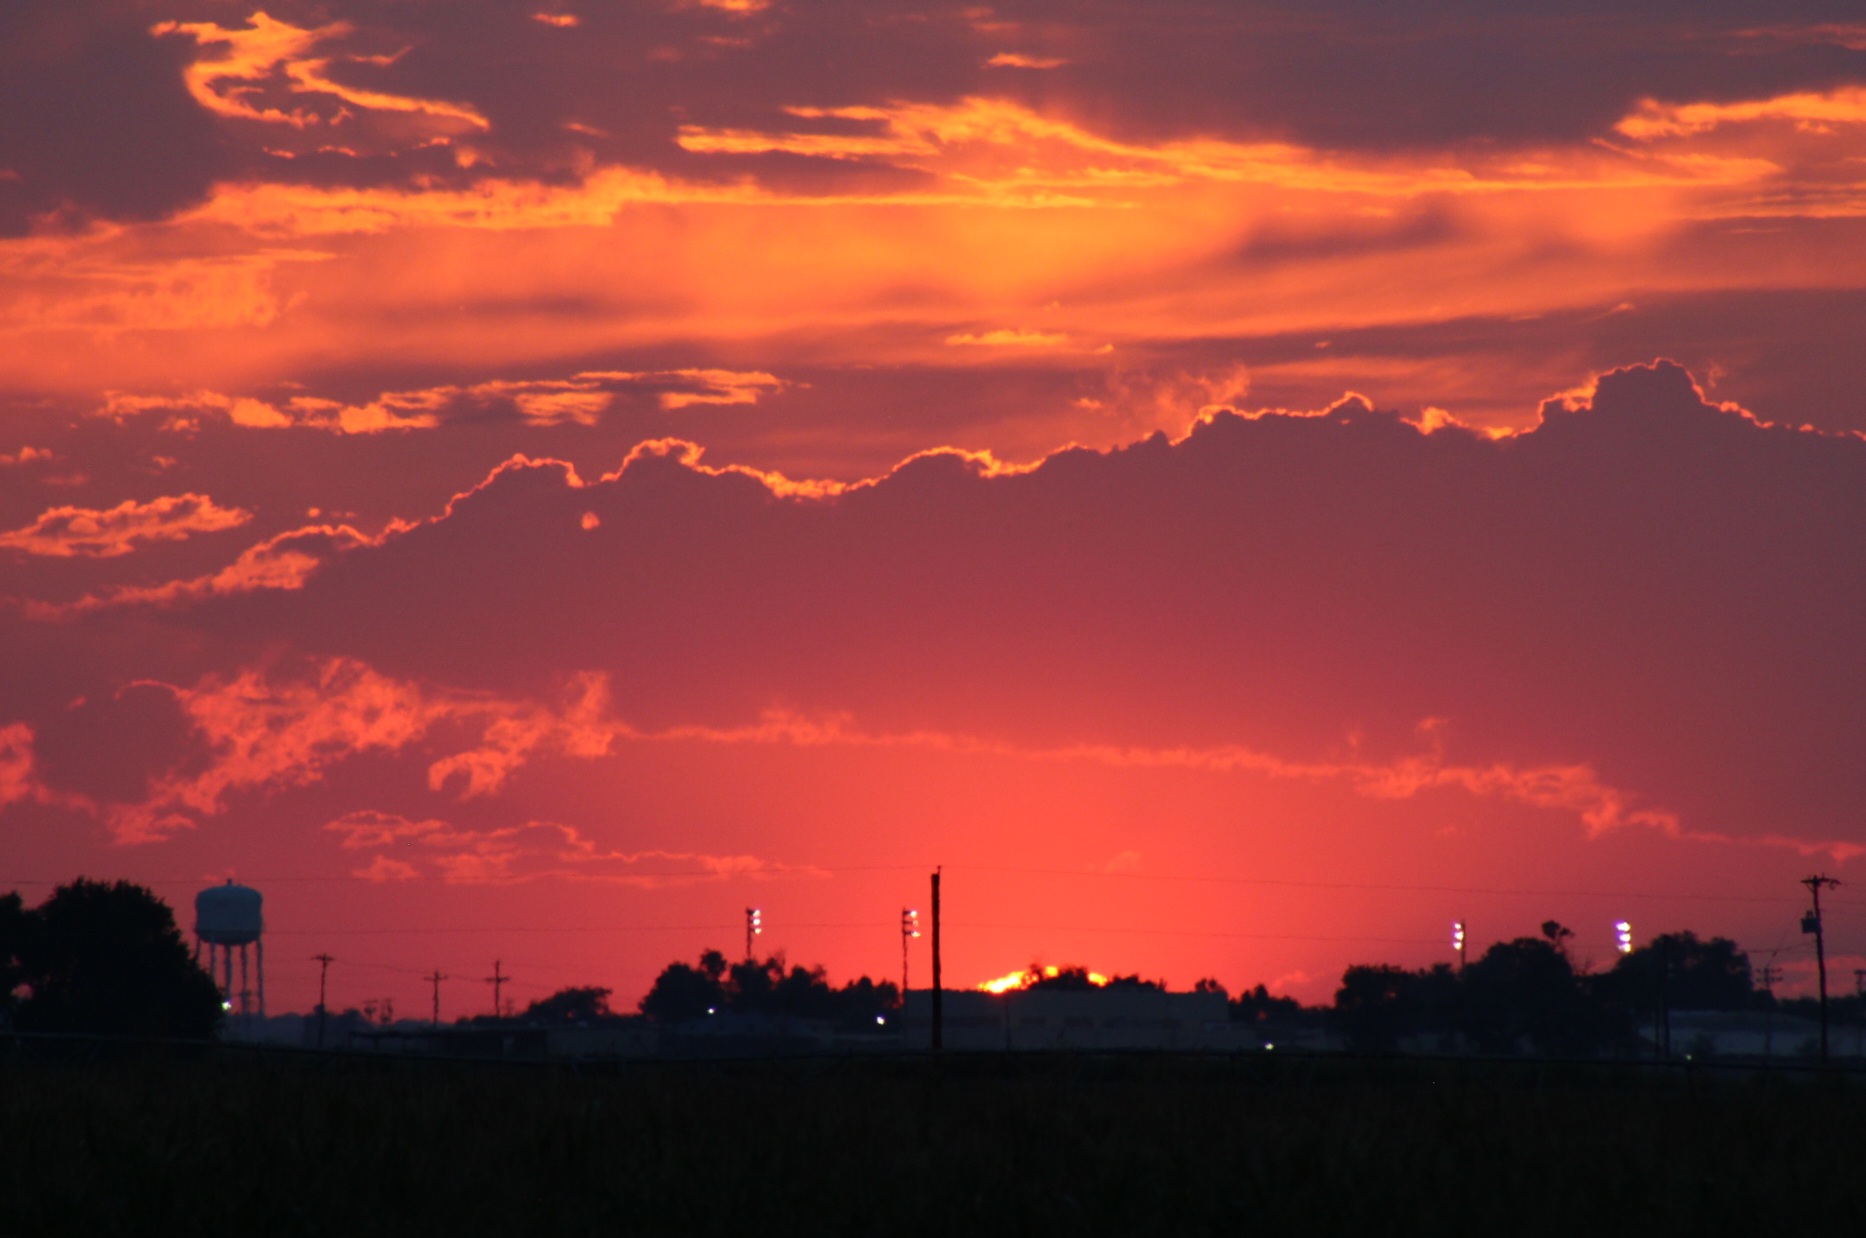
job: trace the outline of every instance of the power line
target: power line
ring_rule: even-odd
[[[1013,875],[1242,885],[1302,889],[1455,894],[1508,897],[1587,898],[1771,904],[1795,903],[1799,900],[1786,896],[1551,889],[1398,883],[1319,881],[1294,878],[1259,878],[1206,874],[1181,874],[985,865],[952,865],[958,871]],[[791,870],[759,871],[758,877],[836,875],[856,873],[921,871],[921,866],[905,865],[841,866],[812,865]],[[347,875],[247,876],[243,881],[268,884],[296,882],[369,882],[368,878]],[[630,873],[629,878],[721,877],[715,869],[696,869]],[[209,878],[195,877],[142,878],[144,885],[196,885]],[[10,883],[17,886],[56,886],[66,882],[41,879],[19,879]],[[1829,899],[1828,905],[1866,906],[1866,900]]]
[[[1122,928],[1104,925],[1086,926],[1032,924],[1008,924],[969,922],[954,922],[952,927],[1006,931],[1105,933],[1125,935],[1186,936],[1215,937],[1249,940],[1272,940],[1419,945],[1439,946],[1438,939],[1411,939],[1369,936],[1348,936],[1344,937],[1292,934],[1249,933],[1229,931],[1186,929]]]
[[[1756,896],[1614,891],[1594,891],[1362,882],[1330,882],[1272,878],[1248,878],[1201,874],[1158,874],[1134,872],[954,865],[955,870],[1004,874],[1208,883],[1315,889],[1542,897],[1564,897],[1754,903],[1791,903],[1799,900],[1782,896]]]

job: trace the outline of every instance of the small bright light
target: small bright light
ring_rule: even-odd
[[[1267,1043],[1264,1046],[1264,1050],[1269,1051],[1274,1050],[1274,1043]]]
[[[1624,954],[1630,953],[1633,948],[1631,924],[1627,921],[1623,920],[1615,923],[1617,949]]]
[[[881,1015],[876,1015],[876,1023],[879,1025],[885,1025],[885,1016]]]
[[[229,1001],[223,1000],[222,1007],[223,1011],[231,1011],[233,1008],[233,1004]]]
[[[1454,949],[1461,949],[1464,944],[1466,934],[1464,922],[1454,922],[1452,934],[1452,942]]]
[[[709,1007],[706,1012],[709,1016],[716,1014],[716,1008]]]

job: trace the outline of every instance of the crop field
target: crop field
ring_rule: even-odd
[[[1866,1087],[1834,1078],[1715,1078],[1525,1063],[1049,1056],[640,1064],[594,1067],[203,1053],[194,1057],[123,1055],[81,1062],[10,1058],[0,1064],[0,1234],[604,1234],[721,1235],[1038,1234],[1725,1234],[1866,1232]]]

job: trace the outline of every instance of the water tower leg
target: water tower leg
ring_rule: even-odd
[[[266,1016],[266,1010],[264,981],[263,938],[255,941],[257,972],[258,1012],[262,1021]]]
[[[251,997],[248,944],[242,941],[239,948],[241,985],[239,1003],[239,1012],[243,1021],[250,1017],[251,1009]]]
[[[223,993],[223,1001],[230,1003],[234,994],[233,983],[233,969],[231,948],[223,943],[220,948],[222,956],[224,976]]]

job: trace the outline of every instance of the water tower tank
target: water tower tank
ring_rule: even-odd
[[[233,883],[230,878],[224,885],[202,890],[196,897],[196,936],[203,942],[224,946],[241,946],[257,941],[263,932],[262,897],[257,890]]]

